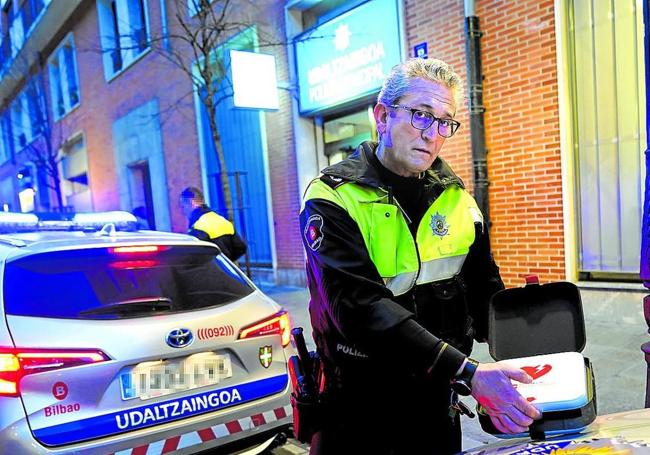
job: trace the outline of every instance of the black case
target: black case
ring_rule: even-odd
[[[586,344],[585,325],[580,294],[578,289],[574,284],[567,282],[556,282],[540,285],[537,276],[526,277],[526,286],[519,288],[513,288],[500,291],[491,298],[489,309],[489,329],[488,336],[490,356],[497,361],[507,359],[566,352],[582,352]],[[592,367],[588,359],[584,357],[587,382],[587,404],[579,408],[544,413],[542,419],[534,422],[530,429],[530,436],[534,439],[544,439],[547,435],[566,433],[584,428],[595,419],[597,414],[595,385]],[[494,427],[490,419],[479,407],[479,421],[484,431],[497,436],[505,436]]]

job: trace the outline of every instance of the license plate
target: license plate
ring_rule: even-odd
[[[217,384],[222,380],[232,376],[232,367],[230,355],[210,352],[197,354],[182,359],[165,361],[145,362],[137,365],[131,370],[120,375],[122,398],[126,400],[137,398],[144,400],[184,391]]]

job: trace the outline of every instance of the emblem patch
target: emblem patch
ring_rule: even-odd
[[[442,238],[443,237],[448,234],[450,226],[446,223],[446,219],[444,215],[440,215],[437,211],[436,214],[432,216],[430,224],[433,234],[438,236]]]
[[[261,365],[265,368],[269,368],[272,362],[272,346],[264,346],[259,348],[259,358]]]
[[[323,224],[323,218],[319,215],[313,215],[309,217],[304,230],[304,237],[306,242],[310,249],[316,251],[320,246],[324,237],[322,230]]]
[[[52,393],[54,397],[58,400],[63,400],[67,397],[68,393],[68,387],[66,383],[62,382],[59,381],[54,384],[52,388]]]

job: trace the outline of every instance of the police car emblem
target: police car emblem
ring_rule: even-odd
[[[304,237],[306,242],[310,249],[316,251],[320,246],[322,242],[324,236],[322,231],[323,223],[323,218],[319,215],[313,215],[309,217],[304,230]]]
[[[194,336],[190,329],[184,328],[178,328],[170,331],[166,338],[166,342],[170,347],[177,348],[182,348],[188,346],[192,344],[194,340]]]
[[[437,211],[436,214],[432,216],[430,224],[433,234],[438,236],[442,238],[443,237],[448,234],[450,226],[446,223],[446,219],[444,215],[440,215]]]
[[[261,364],[264,368],[268,368],[271,365],[272,361],[272,346],[264,346],[259,348],[259,359]]]

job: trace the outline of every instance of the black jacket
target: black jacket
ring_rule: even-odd
[[[192,235],[202,240],[213,242],[215,244],[219,247],[223,254],[227,256],[230,260],[235,261],[247,252],[247,244],[241,239],[237,233],[224,235],[214,238],[210,238],[210,235],[204,231],[194,228],[195,223],[205,214],[213,211],[206,204],[193,210],[189,218],[189,227],[188,234]]]
[[[458,276],[445,282],[417,286],[407,293],[396,298],[384,283],[369,255],[359,228],[345,210],[326,200],[314,199],[306,201],[300,217],[307,259],[307,275],[311,298],[309,307],[314,339],[325,364],[327,373],[341,386],[351,383],[361,383],[367,380],[388,382],[393,373],[387,375],[387,368],[398,375],[421,374],[425,372],[447,384],[471,350],[472,337],[482,341],[487,337],[487,304],[491,296],[504,287],[492,257],[486,225],[476,224],[476,239]],[[377,143],[365,142],[349,158],[323,170],[322,181],[333,187],[350,182],[388,189],[383,177],[387,172],[374,156]],[[449,184],[464,185],[442,159],[438,158],[422,179],[418,202],[404,200],[414,207],[414,223],[416,227],[422,215]],[[313,249],[314,232],[310,230],[309,219],[320,215],[322,223],[318,247]]]

